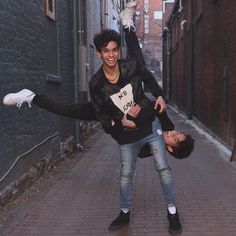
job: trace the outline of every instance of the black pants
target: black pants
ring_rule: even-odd
[[[145,65],[145,63],[141,48],[140,47],[138,39],[136,33],[131,30],[130,32],[129,29],[124,29],[125,35],[125,40],[127,47],[127,58],[130,59],[138,60],[141,64]]]

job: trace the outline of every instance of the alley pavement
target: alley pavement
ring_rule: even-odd
[[[154,168],[152,157],[139,159],[137,170],[134,181],[133,205],[131,211],[131,221],[129,226],[114,232],[108,232],[108,225],[119,215],[119,153],[118,146],[109,135],[99,131],[94,137],[93,143],[84,152],[82,157],[47,189],[35,200],[28,203],[28,207],[23,207],[24,214],[17,213],[18,217],[11,225],[10,230],[5,230],[2,226],[2,235],[17,236],[144,236],[169,236],[167,214],[160,186],[159,178]],[[177,196],[177,204],[183,228],[182,236],[236,236],[236,170],[229,162],[229,152],[211,140],[209,136],[195,128],[191,123],[173,109],[169,109],[170,118],[175,121],[176,129],[192,135],[195,140],[195,149],[189,158],[181,160],[168,156],[173,173]],[[78,153],[75,158],[79,158],[82,153]]]

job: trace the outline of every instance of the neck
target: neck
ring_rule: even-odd
[[[107,73],[108,74],[110,74],[117,73],[119,70],[118,62],[115,66],[111,67],[108,66],[103,64],[103,71]]]
[[[107,80],[111,83],[116,83],[118,81],[119,75],[120,71],[119,73],[119,67],[117,63],[114,67],[109,67],[105,65],[103,65],[103,70]]]

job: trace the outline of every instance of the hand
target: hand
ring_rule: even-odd
[[[157,109],[159,105],[160,108],[159,113],[161,113],[165,111],[166,109],[166,104],[162,96],[159,96],[156,100],[155,104],[154,109]]]
[[[121,121],[123,126],[127,128],[136,128],[136,124],[132,121],[127,119],[126,114]]]
[[[137,104],[133,104],[128,113],[129,115],[135,118],[136,118],[141,110],[141,107]]]

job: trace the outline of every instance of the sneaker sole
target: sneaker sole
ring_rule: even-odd
[[[109,229],[109,231],[116,231],[122,228],[124,228],[124,227],[129,225],[129,222],[118,226],[111,226],[110,224]]]
[[[11,93],[7,95],[3,98],[3,104],[6,105],[11,106],[17,104],[12,100],[15,100],[11,98],[14,97],[15,94],[13,93]]]
[[[180,234],[182,233],[182,229],[178,229],[180,230],[169,230],[168,232],[173,235]]]

